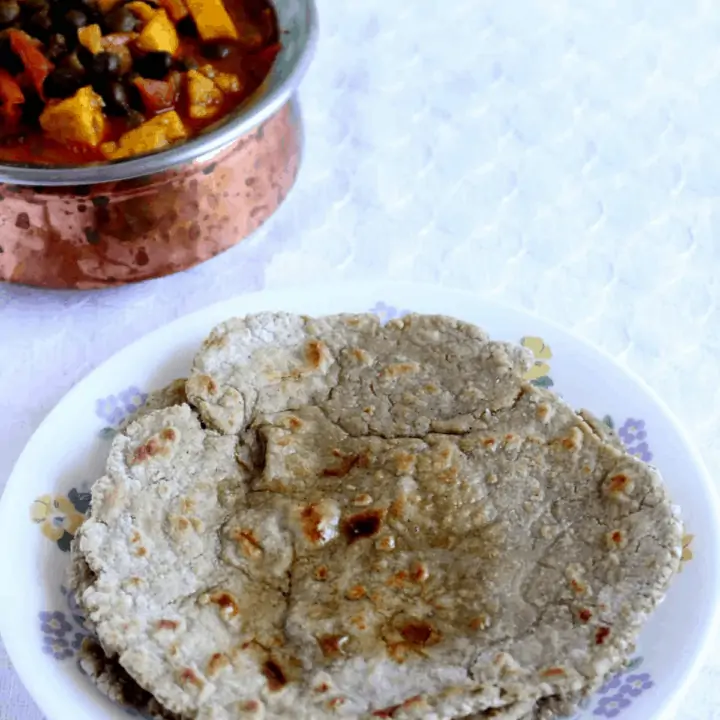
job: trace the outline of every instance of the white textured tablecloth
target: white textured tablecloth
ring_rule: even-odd
[[[607,350],[647,379],[691,432],[712,472],[720,472],[720,6],[713,0],[456,0],[452,3],[429,0],[320,0],[321,36],[318,55],[301,92],[307,132],[306,156],[298,185],[276,217],[251,240],[191,272],[134,287],[95,293],[56,293],[0,285],[0,489],[19,452],[43,417],[73,384],[126,343],[177,316],[239,293],[305,282],[322,289],[323,282],[385,277],[467,288],[537,312],[563,324]],[[720,719],[720,654],[712,658],[687,698],[677,720]],[[38,720],[41,716],[22,687],[0,645],[0,719]]]

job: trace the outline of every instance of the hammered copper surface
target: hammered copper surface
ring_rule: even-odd
[[[117,182],[77,187],[35,187],[0,184],[0,280],[46,287],[88,289],[119,285],[174,273],[204,261],[233,246],[261,225],[276,209],[293,185],[298,169],[302,138],[298,108],[292,100],[273,116],[209,160],[151,176]]]

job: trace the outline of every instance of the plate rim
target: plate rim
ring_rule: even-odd
[[[644,379],[603,349],[563,325],[536,312],[482,293],[426,283],[384,281],[371,281],[327,284],[322,289],[324,296],[341,307],[333,312],[341,313],[343,301],[365,295],[377,303],[397,294],[418,295],[439,295],[445,300],[463,301],[525,317],[547,327],[601,358],[640,389],[657,407],[681,442],[707,496],[709,513],[712,518],[712,538],[716,555],[720,558],[720,495],[704,462],[688,433],[662,398]],[[272,288],[233,296],[179,316],[147,332],[107,356],[70,388],[56,403],[36,427],[14,463],[0,498],[0,539],[7,532],[3,529],[9,527],[13,495],[19,494],[18,474],[27,458],[35,437],[59,415],[116,356],[146,343],[154,336],[169,333],[174,329],[220,312],[224,308],[264,301],[273,311],[290,306],[304,295],[318,291],[306,283],[279,288]],[[705,617],[702,623],[704,639],[698,646],[692,660],[679,670],[677,684],[668,691],[667,704],[656,720],[670,720],[712,651],[720,629],[720,571],[717,571],[712,584],[712,597],[719,601],[713,604],[714,611]],[[48,694],[37,691],[37,676],[32,674],[32,662],[24,658],[14,634],[8,631],[12,620],[2,610],[6,603],[6,590],[0,591],[0,636],[12,665],[30,697],[48,720],[63,720]],[[0,577],[8,566],[10,553],[0,553]],[[227,311],[226,319],[244,311],[236,309]]]

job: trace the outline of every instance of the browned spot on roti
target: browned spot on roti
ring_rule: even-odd
[[[147,555],[147,549],[142,546],[137,549],[136,554],[137,556],[142,557]]]
[[[474,617],[470,622],[469,625],[471,629],[476,631],[480,630],[485,629],[490,625],[489,619],[485,614]]]
[[[426,563],[419,561],[413,563],[410,571],[412,579],[416,582],[421,583],[426,581],[429,577],[429,571],[428,567]]]
[[[213,395],[217,393],[218,389],[217,385],[213,378],[209,376],[205,375],[204,376],[200,376],[199,380],[204,386],[208,393]]]
[[[455,465],[454,465],[437,474],[438,480],[446,484],[450,484],[455,482],[458,478],[459,472],[459,468]]]
[[[283,688],[288,682],[282,668],[275,660],[271,658],[265,662],[262,668],[263,674],[267,680],[268,686],[271,691],[277,691]]]
[[[623,474],[619,474],[611,478],[609,488],[608,488],[610,493],[620,493],[624,492],[627,488],[630,482],[629,478]]]
[[[322,565],[315,568],[314,575],[315,579],[319,581],[323,581],[327,580],[329,572],[327,566]]]
[[[403,706],[398,704],[393,706],[387,707],[383,709],[377,710],[373,712],[373,717],[386,718],[390,718],[394,717],[396,713]]]
[[[218,605],[221,610],[229,617],[233,617],[239,614],[240,610],[237,602],[233,595],[225,591],[214,593],[209,597],[211,602]]]
[[[418,371],[419,367],[416,363],[407,362],[403,363],[396,363],[388,365],[380,371],[380,376],[383,377],[395,378],[400,376],[414,373]]]
[[[345,597],[350,600],[359,600],[365,597],[367,593],[366,589],[361,585],[355,585],[346,591]]]
[[[351,516],[343,521],[342,528],[344,534],[350,544],[364,538],[368,538],[377,534],[381,528],[383,513],[381,510],[370,510]]]
[[[588,609],[585,608],[580,610],[578,614],[580,620],[585,623],[589,622],[592,617],[592,612]]]
[[[166,443],[161,443],[158,437],[151,437],[146,443],[138,447],[134,452],[130,461],[130,464],[138,464],[146,461],[153,457],[163,455],[170,455],[170,449]]]
[[[542,672],[542,675],[546,677],[557,677],[564,676],[566,673],[564,669],[557,667],[551,667]]]
[[[436,644],[440,639],[439,634],[429,622],[422,620],[407,621],[400,629],[400,633],[406,641],[415,646],[423,646]]]
[[[607,627],[599,627],[595,634],[595,641],[596,645],[602,645],[610,634],[611,630]]]
[[[328,691],[329,691],[330,687],[327,683],[323,682],[314,688],[315,692],[320,693],[324,693]]]
[[[214,653],[208,662],[207,674],[211,676],[215,675],[222,669],[230,664],[229,658],[223,653]]]
[[[190,668],[186,668],[181,671],[179,680],[181,684],[191,684],[199,688],[203,687],[204,683],[200,677]]]
[[[305,507],[301,513],[301,517],[303,533],[307,540],[315,544],[319,544],[323,539],[323,534],[321,528],[324,518],[317,505],[314,503]]]
[[[342,645],[348,640],[347,636],[341,635],[323,635],[316,639],[324,656],[328,658],[334,658],[343,654],[342,649]]]
[[[411,453],[401,450],[394,453],[393,458],[395,462],[396,471],[402,474],[409,474],[414,470],[416,459]]]
[[[300,429],[303,425],[302,421],[298,418],[294,416],[291,416],[288,421],[291,430],[296,430]]]
[[[175,430],[172,428],[164,428],[161,433],[161,437],[165,440],[170,441],[174,441],[177,436]]]
[[[321,341],[313,340],[307,343],[305,350],[305,356],[308,363],[314,369],[320,368],[326,356],[326,346]]]
[[[134,530],[130,538],[131,543],[136,543],[140,542],[141,538],[141,537],[140,533],[136,530]]]
[[[242,552],[246,557],[253,558],[259,557],[263,551],[260,543],[251,530],[242,530],[236,529],[231,534],[231,538],[239,545]]]
[[[176,621],[166,619],[161,619],[156,626],[160,629],[176,630],[180,624]]]
[[[335,467],[322,469],[322,477],[344,477],[356,466],[363,467],[367,467],[367,457],[363,455],[354,455],[344,456],[338,451],[332,451],[336,456],[340,457],[340,464]]]
[[[403,569],[393,574],[386,582],[387,585],[391,587],[400,588],[404,585],[407,580],[407,574]]]

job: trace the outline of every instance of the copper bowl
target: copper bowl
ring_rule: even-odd
[[[249,104],[206,133],[165,151],[123,161],[75,167],[0,165],[0,280],[45,287],[87,289],[115,286],[170,274],[207,260],[241,241],[273,214],[295,182],[304,138],[295,92],[312,57],[317,33],[317,16],[313,0],[274,0],[283,37],[283,47],[265,84]]]

